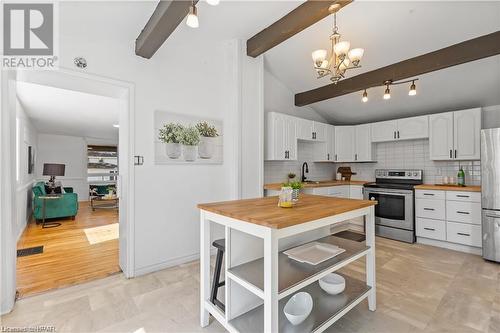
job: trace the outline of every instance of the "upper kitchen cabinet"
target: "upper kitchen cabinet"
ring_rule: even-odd
[[[328,125],[326,124],[317,122],[313,122],[313,137],[314,141],[318,141],[322,142],[326,141],[327,137],[327,129]]]
[[[364,124],[362,125],[355,126],[355,155],[354,161],[361,162],[374,161],[373,155],[373,151],[372,147],[373,147],[371,136],[371,124]]]
[[[282,114],[272,112],[267,113],[266,132],[266,160],[297,160],[297,146],[296,123],[296,118]]]
[[[429,130],[428,128],[429,120],[428,116],[420,116],[418,117],[413,117],[374,123],[372,125],[372,142],[382,142],[402,140],[420,139],[429,137]]]
[[[325,142],[319,142],[314,145],[314,162],[333,162],[335,153],[335,126],[331,125],[326,125],[326,138]]]
[[[296,120],[297,138],[301,140],[313,140],[313,121],[305,119],[300,118],[296,118]]]
[[[458,160],[480,160],[480,142],[481,120],[481,108],[476,108],[474,109],[465,110],[457,112],[454,112],[454,146],[455,144],[454,158]]]
[[[372,138],[372,142],[383,142],[396,140],[397,123],[395,119],[390,121],[386,121],[374,123],[371,124],[372,129],[371,134]]]
[[[430,156],[431,160],[476,160],[480,159],[480,141],[481,119],[481,108],[475,108],[466,110],[430,115]]]
[[[355,160],[355,151],[356,133],[355,126],[335,126],[335,162],[351,162]]]
[[[402,140],[407,140],[427,138],[429,137],[429,116],[424,116],[413,117],[400,119],[397,120],[397,126],[396,133],[397,139]]]

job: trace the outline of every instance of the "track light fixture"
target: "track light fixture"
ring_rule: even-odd
[[[414,78],[416,79],[406,80],[407,81],[394,82],[391,80],[387,80],[382,83],[383,86],[385,86],[385,89],[383,97],[384,100],[389,100],[391,97],[391,93],[390,86],[403,84],[411,82],[410,89],[408,93],[409,96],[414,96],[417,94],[415,81],[419,80],[418,78]],[[364,91],[362,95],[362,102],[368,102],[368,98],[367,89],[364,89]]]
[[[368,97],[367,90],[365,89],[362,96],[362,101],[366,103],[368,101]]]
[[[199,23],[197,11],[197,8],[193,1],[191,6],[190,6],[188,15],[187,16],[186,23],[189,27],[193,28],[197,28],[199,27]]]

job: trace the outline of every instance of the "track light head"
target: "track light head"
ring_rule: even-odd
[[[408,95],[411,96],[415,96],[417,93],[416,88],[415,81],[412,81]]]
[[[362,100],[365,104],[368,100],[368,95],[366,89],[365,89],[362,96]]]

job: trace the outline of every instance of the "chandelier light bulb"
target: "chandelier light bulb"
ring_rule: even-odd
[[[189,27],[194,28],[198,28],[199,26],[199,22],[197,13],[197,9],[195,5],[193,4],[194,5],[190,6],[188,15],[187,16],[186,23]]]
[[[334,47],[334,51],[337,56],[340,57],[346,57],[344,56],[348,53],[350,46],[350,42],[346,41],[341,41],[337,43],[336,43]]]
[[[358,65],[362,58],[364,53],[364,49],[360,48],[356,48],[349,51],[348,54],[349,59],[351,60],[354,66],[358,66]]]
[[[362,100],[365,104],[368,100],[368,95],[366,89],[365,89],[363,94],[362,96]]]
[[[385,90],[385,92],[383,96],[383,99],[386,100],[390,99],[391,97],[389,85],[388,84]]]
[[[322,67],[324,62],[325,62],[327,55],[327,50],[321,49],[313,51],[312,54],[312,58],[314,63],[316,67]]]
[[[415,96],[417,93],[416,88],[415,81],[412,81],[408,95],[411,96]]]
[[[220,3],[220,0],[206,0],[206,1],[209,5],[216,6]]]

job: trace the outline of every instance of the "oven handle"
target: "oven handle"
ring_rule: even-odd
[[[410,194],[412,193],[408,193],[392,192],[387,192],[371,191],[367,191],[368,196],[370,196],[371,193],[376,194],[389,195],[400,196],[404,196],[404,197],[412,195]]]

